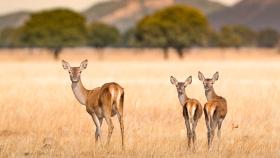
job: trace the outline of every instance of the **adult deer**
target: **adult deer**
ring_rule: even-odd
[[[185,82],[178,82],[177,79],[172,76],[170,78],[171,83],[176,86],[178,95],[179,101],[182,106],[183,110],[183,116],[185,120],[185,124],[187,129],[188,145],[188,148],[190,148],[191,143],[191,139],[193,143],[193,151],[195,151],[196,141],[196,134],[195,130],[197,125],[197,123],[200,118],[202,114],[202,107],[199,101],[198,100],[189,98],[186,94],[185,89],[186,87],[192,83],[192,78],[191,76],[186,79]]]
[[[122,140],[122,146],[124,150],[124,130],[123,113],[124,93],[124,89],[118,84],[113,82],[111,83],[106,83],[100,87],[91,90],[87,90],[83,85],[81,79],[81,74],[84,69],[86,69],[88,61],[84,60],[80,65],[80,67],[71,67],[69,63],[63,60],[62,61],[62,65],[65,70],[68,70],[70,77],[71,82],[72,80],[72,89],[74,94],[76,98],[81,104],[86,106],[86,110],[91,116],[94,122],[96,127],[95,138],[96,144],[98,141],[98,139],[101,139],[101,128],[103,119],[104,117],[108,125],[108,132],[107,141],[106,145],[109,145],[114,126],[112,122],[111,118],[117,114],[120,125]]]
[[[227,104],[226,99],[222,97],[217,95],[214,90],[213,84],[217,81],[219,77],[219,73],[217,72],[214,74],[212,78],[207,78],[206,80],[204,76],[199,70],[198,75],[199,80],[203,82],[205,93],[207,100],[204,107],[205,120],[208,132],[207,131],[208,145],[208,149],[210,149],[213,140],[216,127],[218,126],[218,134],[217,132],[218,138],[218,148],[219,150],[221,135],[221,129],[222,123],[227,113]]]

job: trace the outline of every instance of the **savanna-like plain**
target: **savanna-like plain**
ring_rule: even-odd
[[[119,158],[126,157],[130,158],[161,157],[169,158],[198,157],[280,157],[280,69],[280,55],[276,55],[275,50],[260,50],[256,49],[244,50],[222,50],[218,49],[208,50],[193,49],[183,60],[178,60],[175,54],[171,53],[171,59],[166,61],[162,59],[162,55],[156,50],[137,50],[135,56],[131,54],[134,50],[116,50],[112,49],[105,51],[102,57],[98,56],[90,50],[74,50],[68,49],[61,54],[60,59],[64,59],[74,66],[78,66],[82,60],[87,58],[89,61],[87,69],[82,72],[82,80],[85,87],[91,89],[112,81],[119,83],[125,90],[124,112],[125,134],[125,142],[126,150],[122,152],[119,123],[117,117],[113,117],[114,129],[110,146],[106,147],[96,147],[94,138],[95,126],[90,116],[86,111],[85,107],[76,100],[73,94],[68,72],[63,69],[60,61],[55,61],[48,53],[28,52],[24,50],[1,50],[0,59],[0,90],[0,157],[106,157]],[[203,72],[206,77],[211,77],[218,70],[221,78],[214,84],[215,92],[228,100],[228,113],[223,123],[220,150],[218,151],[217,135],[215,135],[212,152],[207,150],[207,131],[203,115],[199,121],[197,128],[197,149],[196,153],[187,150],[187,134],[182,113],[182,108],[178,100],[176,88],[170,82],[169,77],[172,75],[180,81],[184,81],[188,76],[193,75],[193,83],[185,89],[189,97],[198,99],[204,105],[206,100],[202,83],[198,80],[197,71]],[[102,142],[105,146],[107,134],[107,125],[104,121],[102,128]]]

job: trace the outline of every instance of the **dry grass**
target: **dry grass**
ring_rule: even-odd
[[[115,126],[110,148],[95,148],[94,137],[95,128],[90,116],[86,113],[85,108],[76,101],[72,93],[68,73],[63,70],[60,62],[55,62],[50,60],[30,61],[19,62],[14,60],[3,61],[4,56],[0,65],[1,69],[0,74],[1,78],[0,87],[0,157],[115,157],[167,157],[186,157],[190,156],[197,157],[280,157],[280,112],[279,108],[280,88],[280,64],[278,59],[254,60],[229,60],[213,59],[206,61],[187,59],[183,61],[173,60],[168,62],[159,60],[155,61],[94,61],[90,58],[88,68],[82,73],[82,80],[87,88],[92,88],[101,85],[106,82],[115,81],[121,84],[125,89],[125,121],[126,151],[122,152],[119,126],[117,118],[113,118]],[[205,104],[205,98],[202,85],[197,78],[197,70],[204,72],[206,76],[211,76],[217,69],[220,73],[220,80],[215,84],[216,92],[228,99],[228,114],[223,124],[221,150],[217,152],[217,141],[214,137],[214,149],[211,153],[207,151],[206,127],[203,115],[198,124],[197,131],[197,153],[187,152],[186,133],[181,109],[174,86],[170,84],[169,78],[171,74],[182,80],[192,74],[194,79],[191,86],[187,88],[187,92],[190,97],[195,97]],[[76,66],[84,56],[80,56],[74,60],[72,56],[64,56],[64,57]],[[107,127],[106,122],[102,128],[102,137],[104,143],[107,135]],[[231,128],[232,123],[240,125],[236,130]]]
[[[92,61],[99,60],[101,57],[99,52],[103,52],[103,58],[107,61],[163,61],[163,54],[161,49],[121,49],[123,48],[116,49],[108,48],[101,51],[99,50],[87,48],[76,48],[74,49],[64,48],[59,58],[78,61],[82,60],[86,57]],[[236,49],[223,49],[213,48],[209,49],[207,48],[203,49],[199,48],[195,48],[188,51],[186,49],[185,58],[187,60],[220,60],[218,61],[229,60],[241,61],[243,60],[247,61],[270,60],[280,60],[280,55],[279,50],[275,49],[244,48]],[[53,60],[53,56],[50,55],[50,51],[43,49],[0,49],[0,61],[17,61],[21,62],[26,61],[48,61]],[[171,60],[176,61],[180,60],[174,50],[170,49],[169,54]]]

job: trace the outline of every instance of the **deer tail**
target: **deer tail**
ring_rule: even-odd
[[[191,125],[192,124],[194,123],[194,117],[196,109],[196,106],[190,106],[190,108],[188,110],[188,114]]]
[[[214,119],[213,121],[215,110],[216,112],[216,106],[213,107],[208,110],[208,114],[207,114],[209,117],[211,128],[213,126],[214,122],[213,123]]]

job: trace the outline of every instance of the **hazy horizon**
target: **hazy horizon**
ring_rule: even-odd
[[[85,0],[87,1],[73,0],[62,1],[52,0],[40,0],[40,3],[34,3],[34,1],[32,0],[12,0],[8,1],[0,0],[0,15],[4,15],[10,13],[20,11],[38,11],[43,9],[47,9],[59,7],[69,8],[74,10],[77,11],[81,11],[88,8],[89,7],[94,4],[101,1],[107,1],[105,0]]]
[[[34,1],[32,0],[10,0],[8,1],[0,0],[0,15],[4,15],[10,13],[20,11],[37,11],[39,10],[52,8],[59,7],[64,7],[72,9],[76,11],[81,11],[85,9],[98,2],[104,1],[108,1],[106,0],[89,0],[85,1],[75,0],[62,1],[52,0],[40,0],[40,3],[34,3]],[[240,0],[210,0],[220,2],[226,5],[232,5],[238,1]]]

